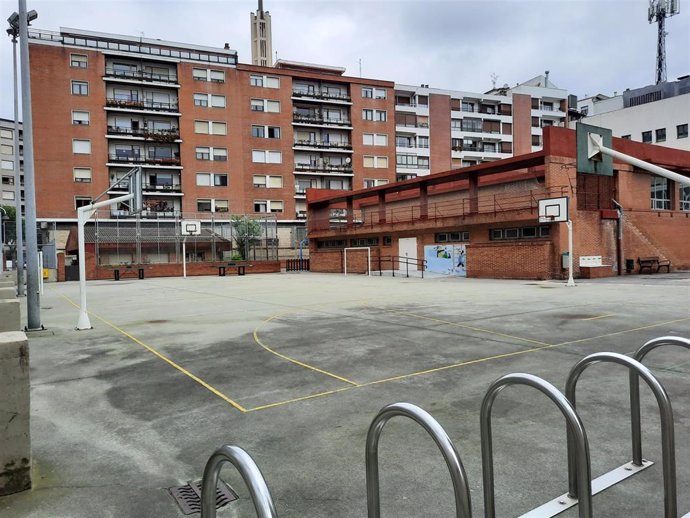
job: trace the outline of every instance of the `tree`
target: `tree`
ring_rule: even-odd
[[[6,257],[14,259],[16,251],[16,224],[15,226],[16,211],[15,207],[6,205],[1,205],[0,214],[0,221],[3,243],[7,250]]]
[[[251,245],[255,239],[261,236],[263,232],[262,227],[259,221],[251,219],[246,216],[232,216],[231,219],[233,233],[232,231],[233,240],[238,250],[242,260],[247,260],[248,258]]]

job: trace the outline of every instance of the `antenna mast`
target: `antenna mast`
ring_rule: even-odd
[[[657,48],[656,69],[656,84],[666,81],[667,77],[666,70],[666,62],[665,39],[666,34],[665,29],[665,19],[679,13],[679,0],[650,0],[648,11],[648,20],[650,24],[656,22],[658,25]]]

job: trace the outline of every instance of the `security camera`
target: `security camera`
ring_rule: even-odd
[[[18,13],[14,12],[7,20],[12,27],[18,27],[19,19],[19,17]]]

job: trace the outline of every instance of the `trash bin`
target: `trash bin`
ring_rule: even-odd
[[[570,256],[569,252],[564,252],[561,254],[562,258],[562,268],[564,269],[568,269],[569,267],[569,256]]]
[[[631,273],[634,271],[634,259],[626,259],[625,262],[625,267],[626,273],[630,274]]]

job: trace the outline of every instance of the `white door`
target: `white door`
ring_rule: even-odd
[[[408,267],[405,263],[405,257],[408,257],[409,267],[409,271],[417,271],[417,266],[416,262],[417,256],[417,239],[413,237],[414,238],[400,238],[398,242],[400,261],[399,270],[405,271]]]

